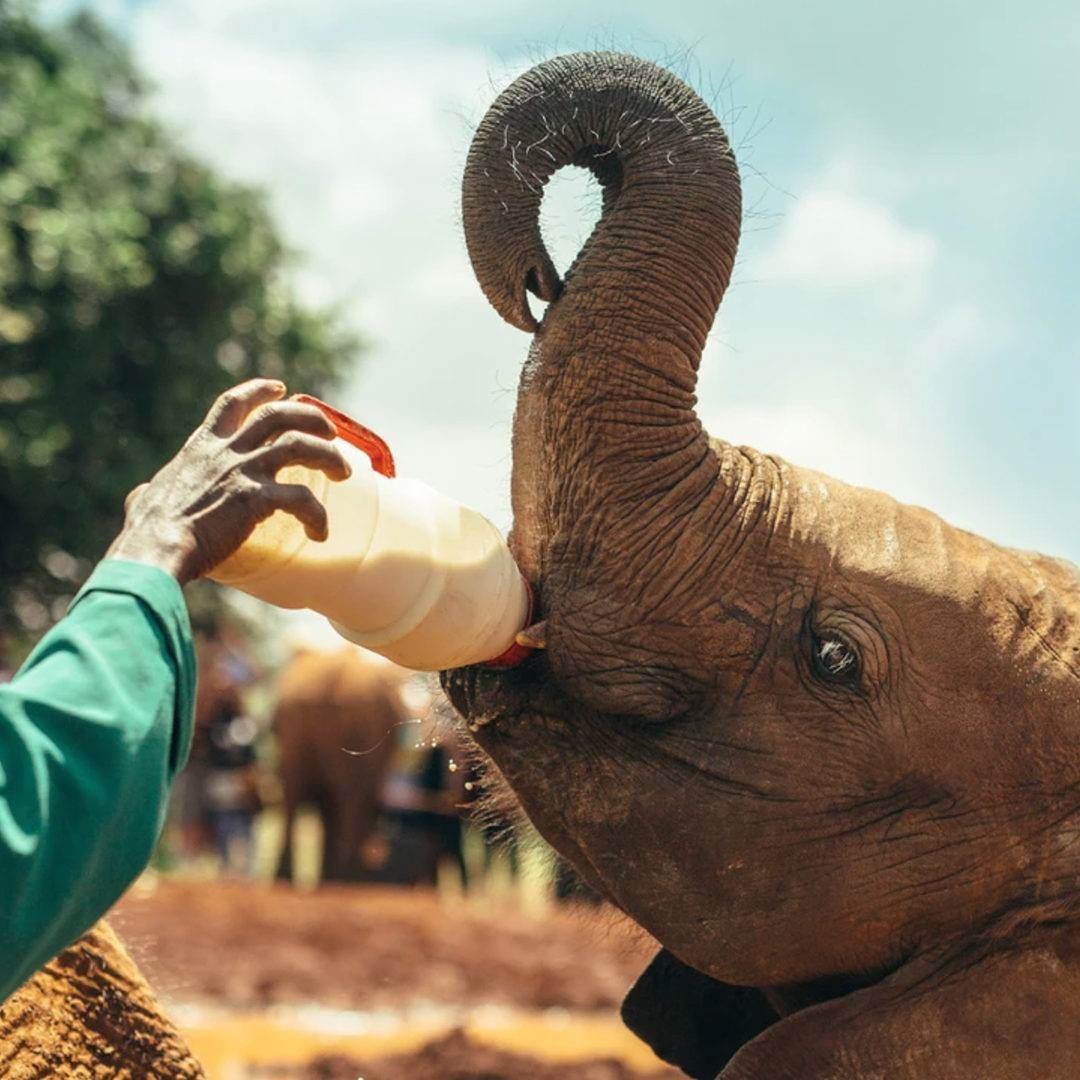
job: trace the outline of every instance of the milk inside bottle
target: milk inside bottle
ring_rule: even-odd
[[[279,482],[306,484],[326,508],[330,534],[325,542],[310,541],[299,521],[280,510],[258,526],[240,549],[211,573],[213,579],[285,608],[309,608],[327,616],[341,635],[410,669],[434,670],[484,662],[509,663],[521,657],[514,638],[530,619],[530,592],[500,533],[484,516],[414,479],[395,478],[391,453],[382,440],[347,416],[303,394],[299,399],[321,407],[335,424],[339,447],[353,470],[349,479],[335,483],[319,471],[298,465],[280,470]]]

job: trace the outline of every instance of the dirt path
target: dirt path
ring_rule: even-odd
[[[152,888],[135,888],[120,904],[111,920],[156,990],[165,998],[247,1008],[283,1003],[316,1002],[353,1009],[386,1008],[414,1002],[493,1004],[581,1010],[616,1009],[630,983],[647,964],[655,948],[646,936],[608,911],[554,911],[536,918],[517,910],[441,902],[430,892],[375,888],[329,888],[307,893],[281,887],[162,881]]]
[[[609,911],[553,909],[537,915],[480,902],[443,902],[431,892],[375,888],[329,888],[310,893],[274,886],[144,879],[120,904],[112,921],[154,988],[170,1004],[197,1053],[202,1053],[215,1080],[263,1077],[386,1080],[546,1080],[557,1077],[603,1080],[680,1076],[670,1070],[647,1072],[659,1063],[619,1025],[615,1011],[628,987],[650,959],[656,945],[636,928]]]
[[[280,1080],[364,1080],[570,1080],[666,1080],[683,1075],[667,1069],[640,1072],[613,1058],[582,1059],[572,1065],[548,1064],[533,1057],[508,1052],[476,1043],[457,1030],[413,1053],[369,1061],[331,1055],[318,1057],[300,1068],[271,1069],[252,1073],[252,1077]]]

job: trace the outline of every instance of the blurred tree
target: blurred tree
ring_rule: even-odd
[[[222,387],[258,373],[281,377],[289,386],[323,392],[358,354],[358,344],[331,313],[307,310],[291,295],[285,275],[288,259],[260,193],[224,180],[185,153],[147,113],[148,92],[121,42],[88,15],[78,15],[62,27],[46,26],[19,0],[0,0],[0,628],[37,632],[56,616],[118,527],[124,495],[175,451]]]

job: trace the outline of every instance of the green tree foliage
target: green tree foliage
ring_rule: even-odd
[[[36,631],[57,614],[118,527],[124,495],[175,451],[221,388],[258,373],[283,378],[291,388],[323,393],[355,358],[359,346],[332,314],[307,310],[291,295],[285,272],[289,260],[259,193],[222,179],[189,155],[148,114],[146,88],[121,43],[85,14],[60,27],[43,26],[22,5],[0,0],[0,627]]]

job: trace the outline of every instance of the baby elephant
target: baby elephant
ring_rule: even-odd
[[[521,637],[536,650],[520,667],[447,672],[444,686],[536,826],[590,884],[652,933],[665,948],[628,997],[624,1017],[664,1057],[701,1080],[1080,1078],[1080,582],[1075,568],[1048,557],[1004,549],[873,491],[859,490],[755,451],[708,439],[694,411],[697,365],[734,262],[741,217],[739,174],[725,134],[700,97],[667,71],[629,56],[577,53],[536,66],[502,93],[478,129],[466,166],[463,206],[468,251],[483,291],[503,318],[534,335],[520,387],[513,436],[513,550],[537,597],[540,621]],[[563,165],[588,167],[603,187],[603,217],[563,281],[541,241],[537,216],[545,182]],[[550,302],[538,324],[526,292]]]

